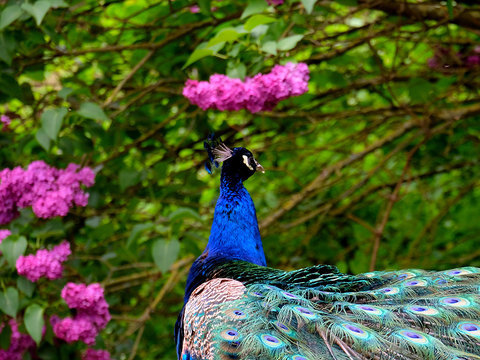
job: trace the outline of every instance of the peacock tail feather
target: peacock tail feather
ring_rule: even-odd
[[[184,318],[185,340],[182,351],[182,359],[210,360],[221,359],[443,359],[480,359],[480,269],[469,267],[440,272],[413,270],[368,273],[356,276],[343,274],[331,266],[319,266],[288,272],[259,266],[244,262],[233,261],[217,266],[211,273],[211,278],[195,289],[185,307]]]

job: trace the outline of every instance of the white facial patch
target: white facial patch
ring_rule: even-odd
[[[249,164],[248,157],[245,155],[243,155],[243,162],[249,169],[253,171],[254,170],[252,166]]]

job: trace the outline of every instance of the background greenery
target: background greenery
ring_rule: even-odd
[[[26,254],[68,238],[74,249],[62,281],[40,281],[31,295],[20,292],[20,319],[27,304],[40,304],[48,315],[68,310],[58,294],[66,281],[100,282],[105,288],[113,319],[97,341],[99,348],[107,348],[115,359],[174,359],[173,326],[181,306],[186,274],[193,259],[200,254],[207,241],[218,189],[219,172],[211,176],[202,168],[206,159],[202,142],[213,129],[228,145],[249,147],[266,170],[246,183],[255,202],[269,266],[291,269],[318,263],[336,264],[341,270],[356,273],[377,269],[419,268],[436,269],[480,264],[480,177],[480,67],[466,67],[460,59],[480,44],[480,7],[476,1],[332,0],[289,0],[279,7],[269,7],[264,0],[187,1],[183,0],[71,0],[4,0],[0,2],[0,112],[13,118],[10,127],[0,132],[0,168],[23,166],[40,159],[60,168],[74,161],[98,170],[87,208],[75,208],[65,219],[37,220],[29,209],[6,227],[28,239]],[[281,102],[273,111],[263,113],[203,111],[189,104],[181,94],[186,78],[205,80],[214,72],[240,78],[268,72],[273,65],[290,61],[307,62],[312,76],[308,94]],[[78,358],[82,345],[59,346],[48,335],[38,351],[42,359]],[[17,274],[4,265],[0,270],[2,287],[17,287]],[[436,54],[441,66],[431,69],[426,62]]]

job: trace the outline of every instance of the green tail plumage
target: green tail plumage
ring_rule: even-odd
[[[289,272],[285,272],[236,261],[220,266],[212,272],[211,278],[196,289],[185,309],[185,338],[195,339],[195,343],[185,342],[184,349],[191,359],[443,359],[480,359],[480,270],[476,268],[465,268],[439,272],[412,270],[393,272],[376,272],[355,276],[341,274],[334,267],[320,266]]]

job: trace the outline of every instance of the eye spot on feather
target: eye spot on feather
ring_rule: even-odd
[[[466,269],[451,269],[453,270],[449,270],[443,273],[447,274],[445,275],[454,276],[459,276],[463,275],[472,274],[473,272],[473,271]]]
[[[295,295],[285,291],[283,291],[282,294],[285,298],[292,299],[299,299],[298,296]]]
[[[301,355],[293,355],[293,356],[289,358],[292,360],[307,360],[309,359]]]
[[[478,322],[460,322],[457,327],[462,333],[479,338],[480,338],[480,323]]]
[[[290,337],[296,337],[296,332],[292,329],[283,323],[279,321],[274,321],[273,324],[279,331],[286,335]]]
[[[427,284],[428,283],[424,280],[410,280],[412,281],[408,281],[403,285],[408,286],[426,286]]]
[[[470,305],[471,303],[468,299],[459,297],[445,297],[440,299],[440,303],[441,303],[448,306],[457,307],[465,307]]]
[[[431,307],[421,306],[410,306],[406,308],[408,309],[407,310],[412,312],[416,314],[425,315],[438,315],[439,313],[440,312],[436,309]]]
[[[235,320],[242,320],[247,318],[247,314],[243,311],[239,309],[229,309],[226,311],[226,315]]]
[[[253,171],[255,169],[249,164],[249,160],[247,156],[245,155],[241,156],[243,157],[243,162],[247,167],[249,169]]]
[[[237,330],[233,329],[226,329],[220,333],[220,337],[225,340],[228,341],[235,341],[239,339],[240,337],[240,335]]]
[[[366,339],[369,337],[369,333],[361,328],[357,326],[352,324],[346,323],[347,324],[342,324],[341,327],[348,332],[348,333],[356,338],[362,339]]]
[[[397,280],[403,280],[411,278],[415,276],[416,276],[416,274],[411,272],[406,272],[402,273],[397,276]]]
[[[434,280],[434,283],[438,285],[442,285],[447,284],[447,280],[442,278],[438,278]]]
[[[427,337],[421,333],[410,329],[406,330],[401,330],[398,332],[400,336],[407,340],[407,341],[420,345],[424,345],[429,343],[429,341]]]
[[[270,348],[274,349],[282,347],[284,344],[282,340],[281,340],[277,337],[270,334],[262,334],[260,337],[261,340],[264,345]]]
[[[400,291],[401,290],[397,287],[391,287],[387,288],[383,288],[378,290],[386,295],[394,295],[399,293]]]
[[[382,310],[376,307],[369,305],[354,305],[355,308],[363,311],[369,314],[376,315],[380,315],[384,312]]]
[[[317,315],[312,311],[306,308],[299,306],[294,306],[293,309],[294,312],[302,316],[311,320],[312,319],[316,319],[317,317]]]

